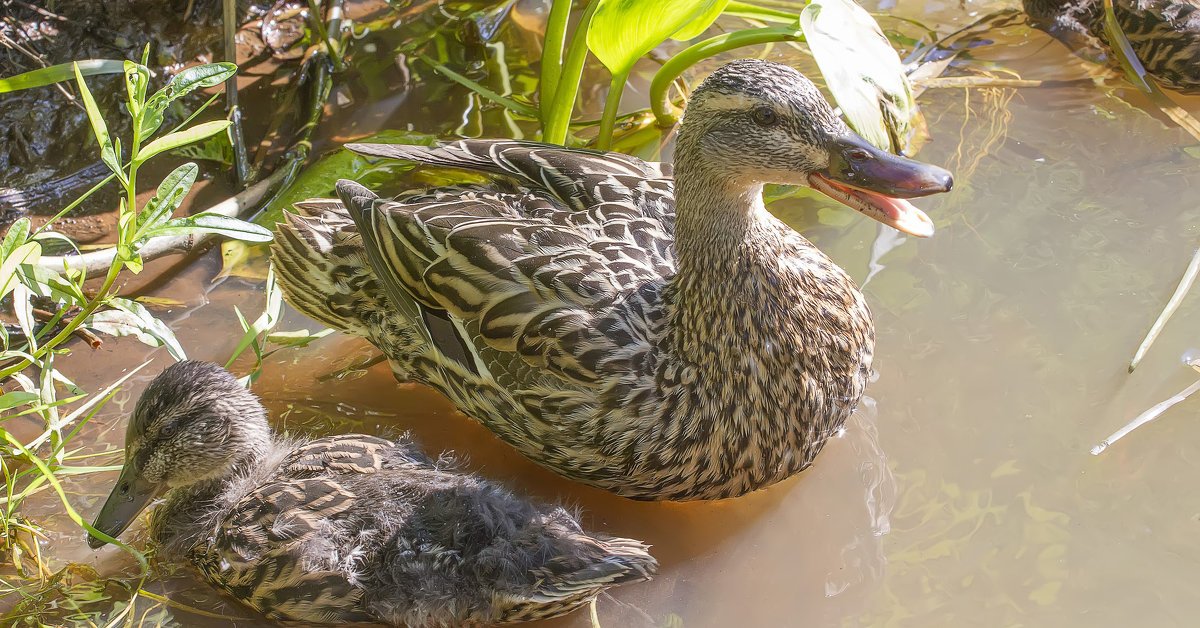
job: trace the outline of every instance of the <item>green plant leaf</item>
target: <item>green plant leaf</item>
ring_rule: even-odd
[[[164,323],[156,318],[140,303],[119,297],[113,297],[110,302],[114,309],[95,313],[88,322],[87,327],[112,336],[133,336],[148,346],[165,346],[177,361],[187,359],[186,354],[173,333]]]
[[[13,391],[0,396],[0,410],[7,410],[21,405],[25,405],[39,401],[40,397],[38,394],[24,391]]]
[[[898,56],[870,14],[851,0],[813,0],[801,13],[800,23],[813,54],[833,96],[852,128],[878,148],[911,154],[915,135],[924,128],[924,123]]]
[[[22,217],[13,222],[4,238],[0,243],[0,261],[4,260],[19,246],[25,243],[31,228],[30,220],[26,217]]]
[[[208,122],[158,138],[142,148],[134,158],[135,163],[141,164],[159,153],[201,140],[224,130],[232,124],[227,120],[217,120]]]
[[[253,223],[211,212],[205,212],[190,216],[172,219],[157,227],[146,230],[145,237],[188,235],[198,233],[213,233],[249,242],[270,242],[273,238],[273,232],[269,229]]]
[[[167,99],[167,104],[197,89],[212,87],[222,83],[234,75],[237,71],[237,66],[232,63],[221,63],[205,64],[184,69],[174,76],[168,84],[161,91]]]
[[[190,190],[193,185],[198,173],[198,166],[194,162],[189,162],[178,167],[162,180],[155,195],[137,215],[134,241],[140,240],[146,230],[155,228],[168,219],[179,206]]]
[[[35,241],[30,241],[16,247],[11,254],[7,255],[0,264],[0,298],[7,296],[19,283],[17,272],[18,267],[24,264],[34,264],[41,255],[41,245]]]
[[[128,267],[130,271],[136,274],[140,273],[143,267],[143,261],[136,249],[126,244],[119,244],[116,248],[118,258]]]
[[[74,68],[76,80],[81,93],[81,97],[95,136],[101,148],[101,159],[120,180],[124,185],[127,181],[107,129],[106,125],[93,97],[84,80],[79,66],[75,63]]]
[[[599,4],[587,32],[587,45],[592,52],[615,76],[627,73],[637,60],[669,38],[689,39],[706,30],[723,10],[729,0],[598,0]]]
[[[127,91],[127,102],[131,116],[137,118],[142,110],[146,97],[146,91],[150,75],[149,69],[142,65],[131,61],[124,61],[124,72]]]
[[[81,76],[90,76],[104,74],[114,74],[124,72],[124,61],[109,59],[91,59],[69,63],[63,63],[5,78],[0,80],[0,94],[47,85],[70,80],[76,77],[72,67],[78,65]]]

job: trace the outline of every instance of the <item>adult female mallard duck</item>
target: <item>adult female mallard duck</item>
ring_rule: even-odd
[[[1200,0],[1113,0],[1114,14],[1140,62],[1148,72],[1168,85],[1187,93],[1200,93]],[[1105,29],[1104,0],[1023,0],[1024,8],[1037,25],[1057,37],[1067,39],[1080,35],[1099,40],[1104,47],[1112,47]]]
[[[352,181],[338,182],[339,200],[307,200],[280,225],[272,256],[289,302],[312,318],[370,340],[386,354],[397,378],[430,384],[524,455],[565,477],[636,499],[688,500],[732,497],[777,482],[807,467],[860,401],[873,357],[873,329],[867,303],[850,278],[825,255],[765,209],[761,189],[769,182],[810,186],[880,221],[921,237],[934,231],[930,218],[902,199],[950,190],[950,173],[880,151],[849,130],[811,82],[792,68],[764,61],[740,60],[718,69],[695,90],[679,130],[673,168],[622,155],[503,140],[465,140],[434,146],[350,144],[357,153],[495,174],[497,185],[440,189],[387,201]]]
[[[308,622],[382,622],[413,627],[456,626],[513,622],[562,615],[584,605],[610,586],[649,579],[658,566],[641,542],[586,533],[565,509],[532,504],[485,480],[453,471],[449,459],[431,460],[406,438],[395,441],[355,434],[308,440],[273,436],[261,403],[223,368],[207,362],[180,362],[158,374],[138,400],[127,429],[125,463],[117,484],[95,519],[94,528],[116,538],[153,499],[166,490],[165,501],[153,511],[150,528],[162,554],[187,557],[211,584],[271,618]],[[93,549],[106,542],[89,536]]]

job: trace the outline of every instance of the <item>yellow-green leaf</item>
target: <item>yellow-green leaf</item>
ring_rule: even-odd
[[[800,24],[816,61],[834,98],[852,127],[866,139],[879,148],[909,153],[913,135],[925,126],[899,57],[871,15],[852,0],[813,0],[801,13]]]
[[[598,5],[587,33],[587,44],[592,53],[615,75],[627,73],[637,60],[652,50],[668,38],[689,39],[704,31],[724,9],[729,0],[598,0]]]
[[[231,124],[228,120],[219,120],[200,124],[196,126],[161,137],[142,148],[134,158],[135,163],[143,163],[150,158],[159,153],[192,143],[206,138],[224,130]]]

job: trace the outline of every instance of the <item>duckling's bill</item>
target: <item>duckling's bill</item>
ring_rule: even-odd
[[[166,487],[148,481],[127,461],[115,486],[96,517],[92,527],[114,538],[118,537],[147,505],[163,492]],[[89,534],[88,545],[94,549],[100,548],[108,542]]]
[[[854,133],[829,142],[830,164],[824,170],[810,174],[807,179],[811,187],[872,218],[906,233],[920,237],[930,237],[934,231],[933,222],[926,214],[905,199],[920,197],[949,191],[953,185],[953,175],[944,169],[895,155],[879,149]]]

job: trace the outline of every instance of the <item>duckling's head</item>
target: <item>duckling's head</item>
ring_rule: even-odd
[[[903,199],[949,191],[953,183],[951,174],[942,168],[899,157],[878,149],[849,129],[811,81],[787,65],[745,58],[722,66],[699,85],[690,99],[679,132],[676,154],[677,187],[687,187],[689,178],[749,187],[772,183],[809,186],[873,218],[914,235],[931,236],[934,227],[928,216]]]
[[[169,367],[155,377],[139,398],[127,427],[124,465],[116,485],[97,516],[93,527],[113,537],[118,536],[153,499],[169,489],[230,476],[239,468],[261,456],[269,446],[271,436],[265,410],[257,398],[222,367],[209,362],[183,361]],[[89,546],[98,548],[107,542],[89,535]]]

